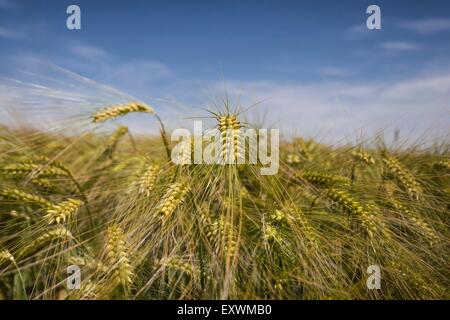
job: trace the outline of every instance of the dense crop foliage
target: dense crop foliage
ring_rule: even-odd
[[[450,171],[448,144],[427,149],[405,148],[388,148],[378,141],[351,146],[331,146],[300,138],[282,142],[280,170],[276,175],[261,176],[258,165],[176,165],[167,158],[171,147],[161,122],[161,137],[132,136],[132,128],[120,127],[108,136],[92,133],[75,136],[67,136],[28,130],[2,128],[0,132],[0,299],[364,299],[424,299],[449,298],[449,246]],[[100,110],[94,115],[93,122],[103,122],[130,112],[144,112],[146,117],[154,116],[152,108],[142,104],[129,104]],[[381,267],[382,285],[381,290],[369,290],[366,285],[367,269],[371,264]],[[71,265],[80,266],[82,277],[80,290],[70,290],[66,287],[67,269]],[[216,117],[219,127],[240,130],[239,115],[228,114]]]

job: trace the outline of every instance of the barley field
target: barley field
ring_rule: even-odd
[[[437,142],[427,147],[410,144],[387,145],[379,136],[352,144],[331,145],[298,136],[280,141],[280,167],[276,175],[261,175],[260,164],[174,164],[170,157],[173,146],[170,135],[155,109],[143,103],[131,102],[120,105],[105,106],[86,116],[96,129],[113,122],[116,130],[106,133],[93,129],[78,135],[39,130],[24,126],[0,126],[0,299],[449,299],[449,243],[450,171],[449,144]],[[241,128],[257,126],[245,120],[245,112],[225,106],[204,114],[221,130],[231,128],[238,136]],[[160,135],[144,136],[119,123],[130,113],[138,113],[160,128]],[[367,287],[368,268],[374,265],[381,269],[381,288],[372,290]],[[68,266],[80,267],[81,283],[78,289],[67,288]],[[250,148],[235,141],[233,146],[240,150]]]

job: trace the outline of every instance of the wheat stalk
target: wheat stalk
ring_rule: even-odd
[[[286,158],[286,162],[290,164],[299,164],[301,161],[299,155],[295,154],[289,153]]]
[[[55,188],[55,186],[49,179],[45,178],[36,178],[31,180],[31,182],[35,185],[39,187],[47,189],[51,189]]]
[[[85,267],[95,272],[98,272],[103,273],[108,271],[107,267],[101,262],[91,257],[87,256],[71,256],[67,258],[67,262],[70,264],[76,265],[81,267]]]
[[[164,218],[168,218],[175,210],[178,206],[184,202],[186,196],[189,191],[189,187],[183,183],[175,182],[170,186],[163,197],[159,206],[159,211],[163,216]]]
[[[160,259],[157,263],[157,265],[168,268],[176,270],[186,274],[192,277],[197,277],[199,276],[201,272],[200,272],[199,268],[191,263],[186,262],[182,259],[178,257],[167,257]]]
[[[422,194],[422,190],[419,184],[414,177],[413,174],[402,165],[399,160],[393,157],[387,157],[382,159],[384,163],[388,169],[393,175],[403,186],[407,191],[410,196],[418,200]]]
[[[414,211],[410,210],[406,207],[397,201],[391,198],[390,202],[394,208],[403,212],[418,228],[422,230],[421,234],[427,239],[430,245],[436,244],[439,238],[434,230],[416,213]]]
[[[434,167],[438,168],[439,169],[450,169],[450,160],[441,160],[441,161],[434,163]]]
[[[231,257],[235,255],[237,251],[237,236],[230,222],[226,221],[224,217],[222,217],[216,221],[212,221],[208,228],[207,236],[212,242],[215,246],[216,253],[219,253],[220,248],[219,244],[222,243],[227,257]]]
[[[271,220],[275,222],[280,222],[288,220],[286,215],[283,211],[276,209],[270,216]]]
[[[132,271],[132,267],[130,263],[129,250],[125,240],[125,236],[123,231],[120,227],[116,225],[112,225],[107,229],[106,236],[106,245],[105,249],[106,257],[106,266],[109,268],[112,275],[114,284],[121,284],[125,286],[129,286],[132,282],[133,273]]]
[[[159,165],[152,165],[148,167],[148,168],[142,176],[137,182],[139,189],[139,193],[149,196],[153,190],[155,186],[157,180],[161,169]]]
[[[67,176],[74,184],[78,190],[81,196],[86,204],[86,208],[89,213],[91,212],[88,200],[85,194],[83,189],[71,172],[63,163],[52,160],[44,156],[37,157],[31,158],[26,158],[25,162],[17,164],[10,164],[0,169],[0,173],[2,171],[7,174],[15,176],[19,175],[27,175],[33,173],[39,180],[35,183],[40,184],[44,187],[48,186],[47,180],[39,179],[43,176]],[[46,165],[36,164],[36,161],[46,162]]]
[[[350,183],[350,180],[347,178],[342,176],[327,174],[319,172],[315,172],[307,171],[305,172],[296,174],[298,175],[296,176],[302,178],[305,180],[317,186],[325,187],[332,186],[338,184],[345,185]]]
[[[222,147],[221,152],[221,158],[224,160],[232,160],[235,164],[238,158],[242,156],[240,141],[239,140],[241,132],[240,129],[242,127],[235,114],[227,115],[218,117],[218,125],[221,137],[221,143]],[[231,149],[233,152],[233,159],[228,159]],[[228,141],[227,136],[230,132],[231,134],[232,141]]]
[[[330,199],[341,207],[347,212],[354,215],[359,218],[366,231],[370,238],[372,238],[374,233],[377,229],[374,219],[370,213],[365,210],[363,206],[362,206],[354,199],[350,195],[344,191],[336,188],[330,188],[327,192],[327,194]]]
[[[278,242],[278,243],[282,242],[282,239],[276,227],[268,223],[266,223],[263,228],[263,239],[266,241],[271,241]]]
[[[114,149],[121,137],[128,133],[129,131],[129,129],[125,126],[121,126],[117,128],[108,139],[107,146],[107,148],[112,149]]]
[[[83,205],[82,201],[75,199],[69,199],[60,203],[52,205],[51,208],[47,209],[47,213],[45,217],[48,221],[49,224],[57,223],[58,224],[66,222],[70,218],[75,215],[78,209]]]
[[[108,141],[106,142],[106,146],[104,150],[99,159],[99,160],[103,160],[103,159],[108,157],[112,160],[112,155],[116,148],[118,143],[123,136],[129,132],[128,128],[124,126],[120,126],[108,137]]]
[[[287,205],[281,210],[276,210],[274,215],[270,216],[275,221],[283,221],[284,219],[288,220],[295,219],[298,223],[305,237],[307,245],[312,248],[316,248],[318,244],[318,241],[316,232],[309,222],[303,211],[299,207],[291,205]]]
[[[13,256],[7,249],[2,249],[4,250],[0,250],[0,265],[7,263],[15,263],[15,260]]]
[[[37,176],[67,176],[68,173],[59,167],[53,166],[44,166],[33,163],[21,163],[17,164],[10,164],[3,166],[5,167],[0,168],[0,172],[9,175],[16,176],[20,176],[27,175],[33,173]]]
[[[194,139],[192,139],[188,141],[183,141],[180,150],[179,148],[179,153],[175,155],[177,157],[176,158],[174,162],[181,165],[181,166],[191,164],[194,151]]]
[[[124,104],[117,105],[113,105],[100,110],[95,113],[92,117],[92,121],[95,123],[103,122],[133,112],[154,113],[154,109],[146,104],[138,102],[132,102]]]
[[[223,216],[218,219],[213,219],[210,215],[209,210],[203,208],[199,213],[199,219],[209,243],[213,246],[215,252],[218,254],[220,253],[220,244],[223,243],[223,248],[225,251],[227,257],[233,257],[237,251],[237,236],[230,222],[226,221],[225,217]]]
[[[30,216],[25,213],[20,212],[19,214],[16,210],[11,210],[8,214],[12,217],[17,218],[21,218],[28,221],[31,219]]]
[[[313,160],[313,151],[317,148],[317,144],[314,141],[310,140],[307,142],[302,138],[298,138],[294,139],[294,145],[298,145],[300,153],[302,154],[305,159],[309,162]]]
[[[1,196],[18,201],[22,201],[22,202],[39,206],[43,208],[47,208],[49,209],[53,207],[53,203],[39,196],[32,194],[16,189],[2,189],[4,190],[0,190],[0,196]]]
[[[101,290],[99,283],[93,281],[89,279],[90,280],[86,280],[82,281],[81,285],[79,290],[75,290],[73,292],[73,296],[71,293],[71,298],[73,298],[77,300],[94,300],[99,299]]]
[[[69,230],[62,226],[58,226],[46,232],[34,240],[27,246],[22,250],[20,256],[24,256],[29,254],[38,250],[47,244],[51,243],[56,240],[68,240],[73,239],[73,235]]]
[[[375,159],[369,153],[362,151],[354,151],[353,150],[352,155],[356,160],[361,161],[369,165],[375,164]]]

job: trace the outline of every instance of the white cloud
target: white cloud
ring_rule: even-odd
[[[400,23],[400,27],[409,30],[422,34],[430,34],[438,32],[446,31],[450,31],[450,19],[446,18],[445,19],[441,18],[428,18],[428,19],[409,21],[407,21]]]
[[[386,42],[382,43],[382,47],[386,50],[391,51],[413,51],[418,49],[418,46],[415,44],[410,42],[402,41],[389,41],[391,42]]]
[[[266,125],[281,129],[282,134],[288,135],[293,133],[319,137],[332,142],[358,137],[361,131],[368,137],[387,127],[387,133],[398,128],[404,137],[415,138],[431,128],[436,132],[448,135],[450,130],[450,71],[446,72],[422,74],[401,80],[384,79],[379,81],[365,80],[361,79],[357,82],[345,80],[309,83],[293,82],[289,83],[265,80],[257,81],[230,81],[226,83],[215,81],[176,78],[173,71],[163,64],[155,61],[130,61],[122,63],[117,59],[107,65],[107,69],[98,69],[104,74],[96,73],[94,78],[122,89],[137,88],[141,98],[153,105],[163,117],[168,120],[169,127],[174,128],[181,119],[200,115],[207,116],[206,112],[186,106],[193,105],[207,106],[211,102],[219,101],[225,96],[225,89],[232,96],[240,95],[240,101],[244,107],[261,101],[259,106],[247,113],[253,118],[267,111]],[[0,110],[8,106],[19,106],[25,110],[35,111],[28,117],[61,116],[68,112],[76,113],[88,117],[95,109],[104,104],[121,102],[129,99],[118,92],[87,79],[66,71],[63,75],[50,72],[46,82],[42,81],[44,74],[42,68],[37,68],[38,77],[33,80],[31,85],[0,86]],[[128,117],[124,121],[138,131],[158,130],[156,126],[148,126],[148,118]],[[106,75],[117,82],[103,80]],[[176,101],[181,101],[184,106],[180,107]]]
[[[366,136],[371,136],[383,129],[387,129],[387,133],[398,128],[405,137],[416,138],[428,130],[432,130],[436,133],[447,135],[450,133],[450,72],[446,74],[423,76],[397,81],[355,83],[347,82],[331,82],[308,84],[293,83],[289,85],[272,82],[232,82],[226,85],[230,93],[240,94],[240,99],[245,105],[250,105],[259,101],[265,101],[261,104],[267,113],[267,118],[274,127],[280,128],[282,133],[287,134],[297,133],[312,136],[318,135],[326,140],[336,142],[346,137],[355,139],[360,132],[364,132]],[[217,84],[214,90],[220,98],[223,93],[223,84]]]
[[[408,103],[416,103],[414,104],[422,103],[427,106],[434,105],[444,105],[450,108],[450,73],[430,76],[420,77],[401,82],[394,83],[383,91],[383,97],[384,97],[393,101],[398,101]],[[443,99],[448,99],[447,101]]]

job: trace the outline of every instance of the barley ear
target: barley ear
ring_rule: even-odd
[[[58,224],[66,222],[70,218],[75,215],[79,208],[82,206],[83,202],[79,200],[73,199],[68,199],[58,204],[52,205],[52,207],[47,210],[45,217],[48,221],[49,224],[57,223]]]
[[[112,225],[107,229],[106,236],[106,245],[105,249],[106,255],[106,266],[108,267],[112,274],[113,279],[112,280],[115,285],[121,284],[127,288],[132,282],[132,276],[133,278],[132,268],[130,263],[129,250],[125,240],[125,235],[123,231],[120,227],[116,225]]]
[[[189,187],[182,183],[175,182],[171,185],[166,192],[161,201],[159,207],[159,212],[162,214],[163,218],[168,218],[175,210],[179,205],[183,203],[189,190]]]
[[[93,123],[97,123],[102,122],[122,116],[132,112],[154,113],[154,109],[146,104],[138,102],[133,102],[125,104],[114,105],[107,107],[96,112],[92,117]]]
[[[395,177],[406,190],[409,195],[414,198],[418,200],[422,194],[422,190],[419,184],[414,177],[414,175],[400,163],[400,161],[394,157],[386,157],[382,159],[391,174]]]

